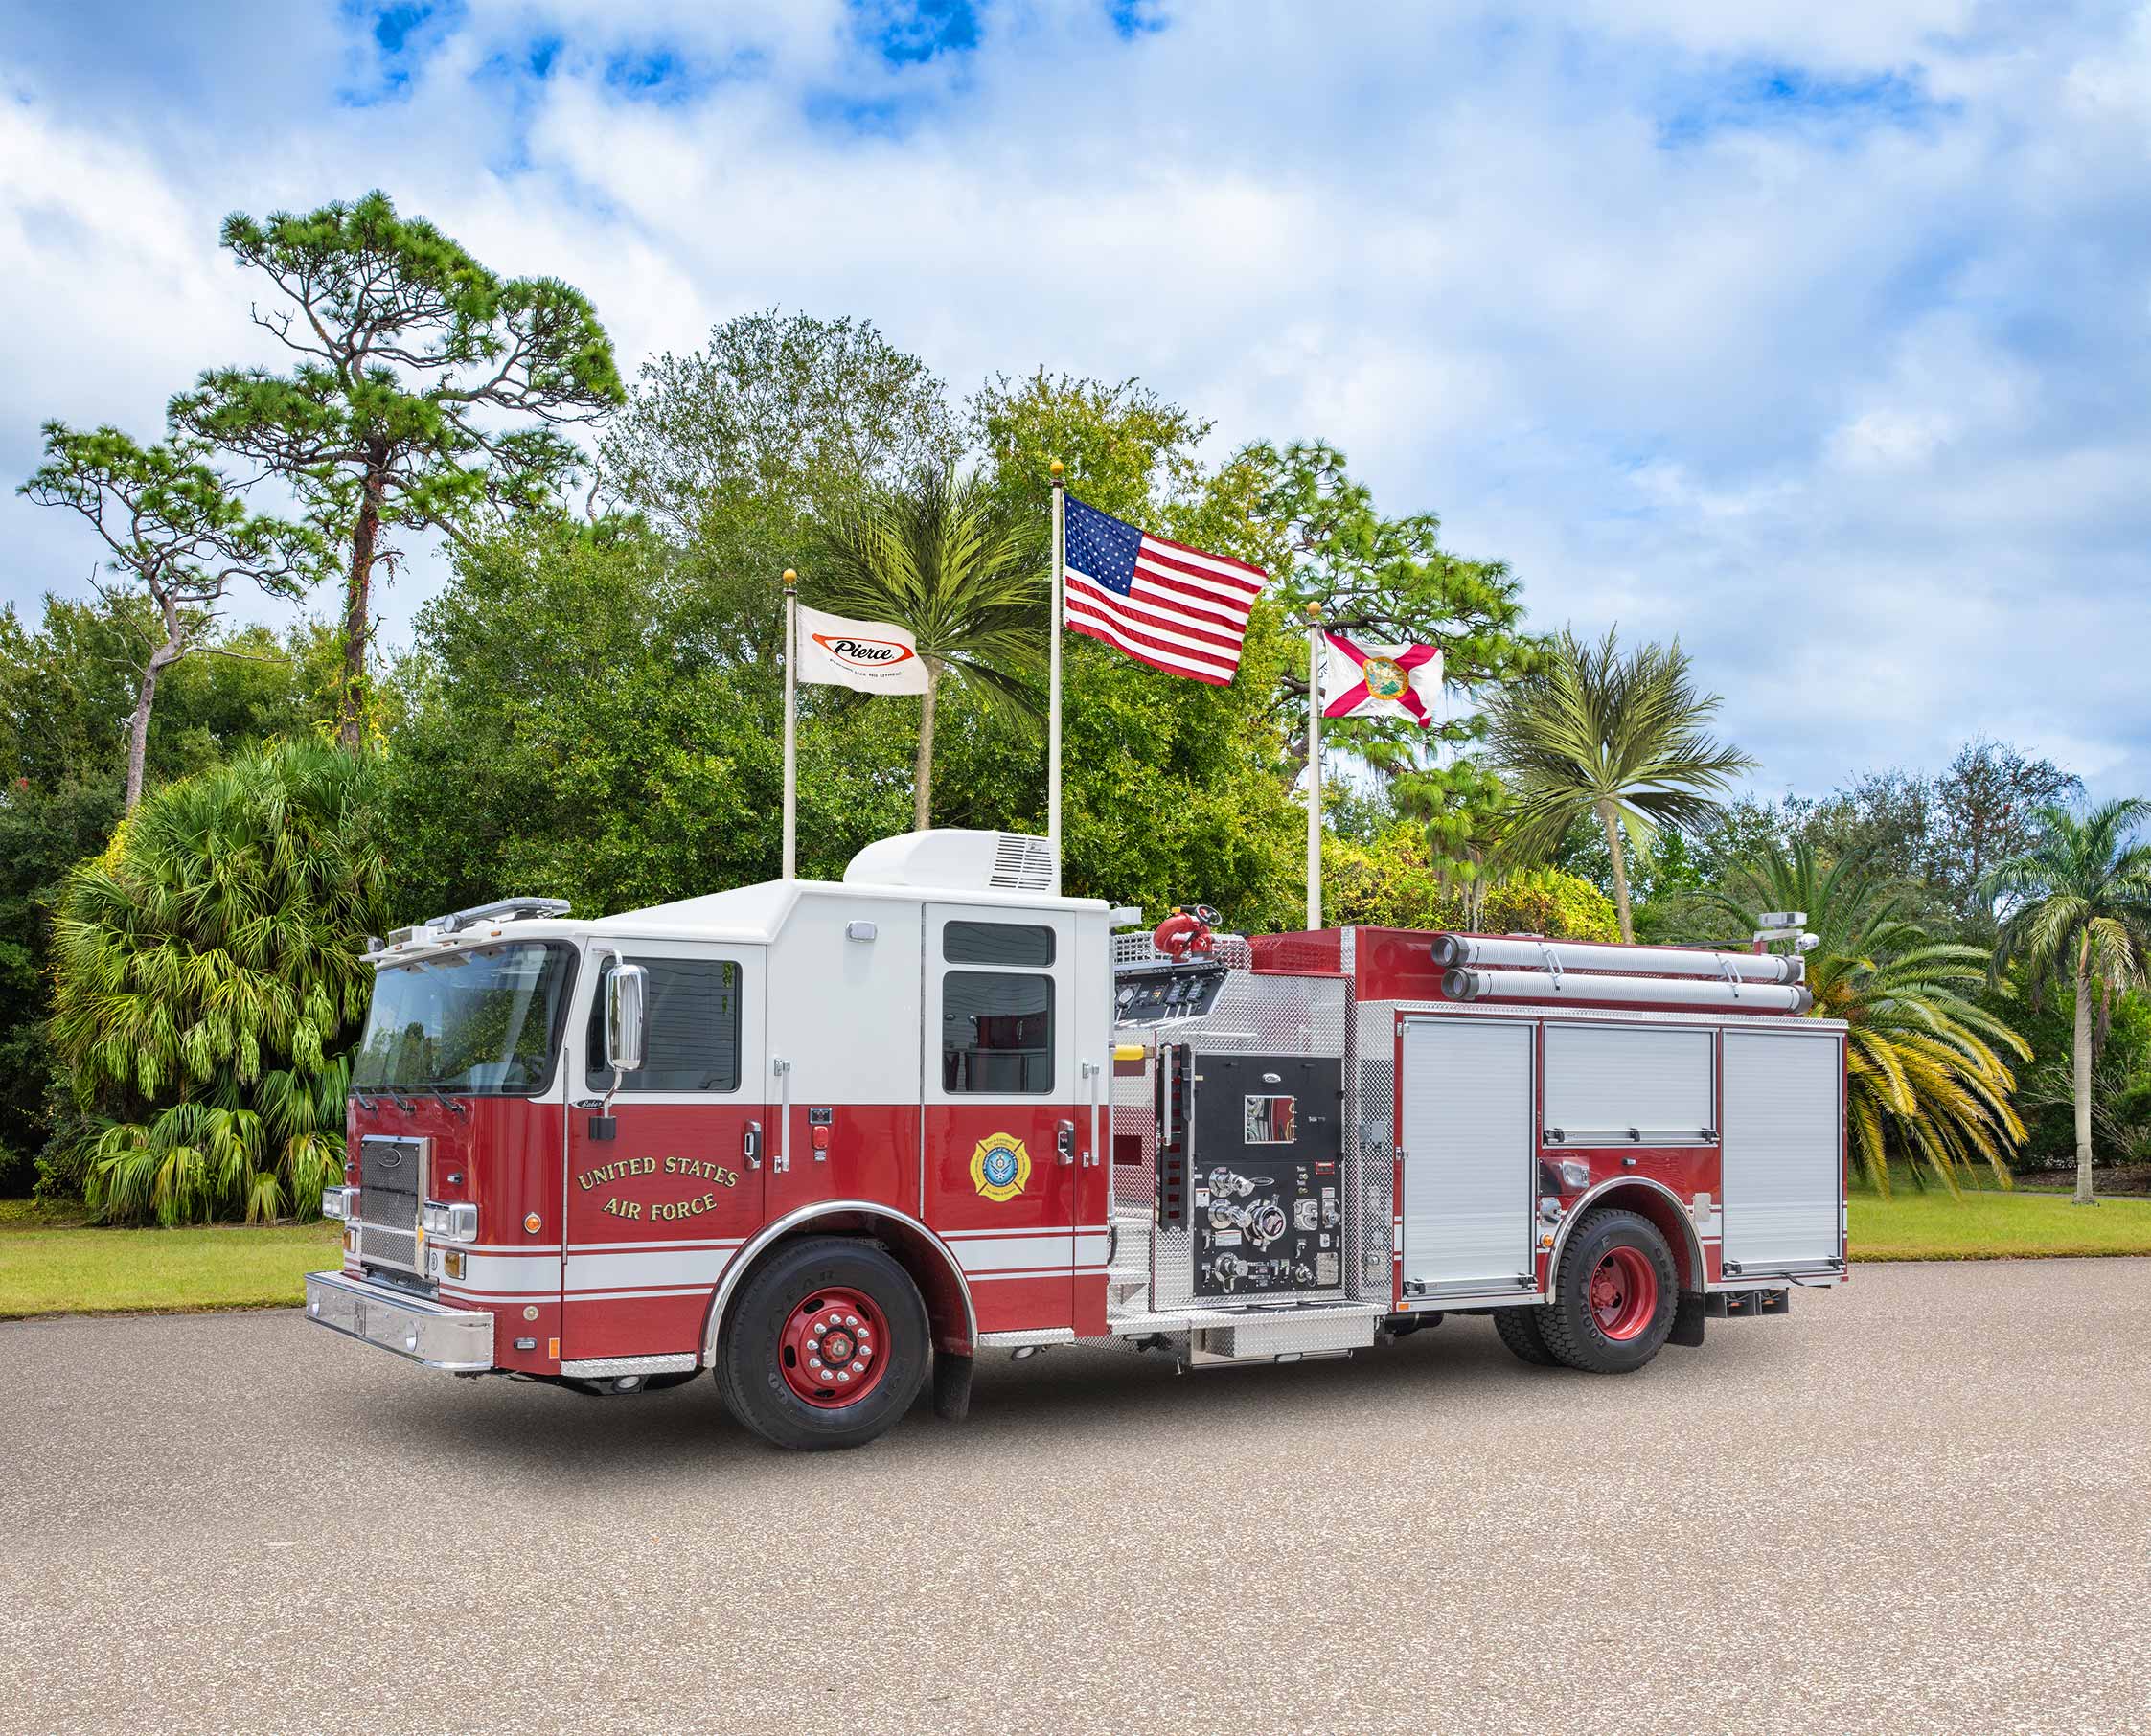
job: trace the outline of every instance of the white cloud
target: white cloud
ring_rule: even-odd
[[[217,217],[385,186],[504,269],[555,271],[593,293],[626,360],[695,346],[711,321],[768,304],[870,316],[964,391],[988,372],[1045,365],[1149,381],[1219,423],[1219,442],[1323,435],[1345,447],[1389,511],[1440,510],[1456,547],[1513,560],[1538,622],[1682,635],[1771,785],[1816,788],[1876,762],[1934,763],[1980,731],[2071,744],[2075,765],[2116,787],[2151,788],[2151,705],[2134,676],[2148,632],[2151,263],[2151,25],[2090,11],[2021,28],[2007,9],[1952,0],[1861,8],[1583,0],[1560,22],[1415,8],[1277,9],[1255,30],[1224,0],[1174,7],[1169,29],[1122,42],[1092,10],[1004,3],[982,15],[973,50],[891,66],[841,5],[481,3],[383,104],[354,110],[333,98],[371,78],[370,49],[325,10],[291,25],[290,76],[237,78],[208,57],[122,57],[104,82],[144,94],[126,106],[77,96],[84,51],[57,14],[7,26],[19,85],[1,125],[0,230],[20,291],[0,352],[13,380],[0,460],[22,473],[42,414],[153,424],[165,395],[201,365],[246,354],[245,285],[215,252]],[[80,547],[20,502],[5,503],[15,598],[72,580]],[[629,100],[607,72],[671,53],[679,101]],[[438,576],[420,561],[388,600],[395,631]]]

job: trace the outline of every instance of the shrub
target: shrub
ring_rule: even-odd
[[[372,836],[375,763],[313,742],[275,745],[153,792],[122,826],[104,855],[69,875],[57,925],[53,1040],[83,1120],[76,1136],[88,1202],[106,1220],[169,1223],[241,1215],[252,1222],[317,1212],[320,1189],[340,1177],[349,1051],[361,1026],[372,986],[360,944],[384,926],[386,864]]]
[[[1601,890],[1575,876],[1549,867],[1510,873],[1488,884],[1476,918],[1470,910],[1463,881],[1443,882],[1422,839],[1407,828],[1397,826],[1367,844],[1326,838],[1323,851],[1324,919],[1331,924],[1415,928],[1535,933],[1574,940],[1618,941],[1618,925],[1613,903]]]

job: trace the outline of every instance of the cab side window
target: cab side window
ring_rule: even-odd
[[[1050,975],[1010,968],[948,970],[942,976],[942,1087],[947,1094],[1048,1094],[1054,1088],[1054,980]],[[944,962],[1000,967],[1049,966],[1055,961],[1054,931],[1046,925],[951,920],[944,926]]]
[[[739,1089],[741,1073],[741,969],[734,961],[638,958],[648,975],[648,1022],[646,1064],[618,1082],[621,1094],[728,1092]],[[609,964],[600,979],[587,1031],[586,1070],[590,1086],[600,1092],[615,1089],[614,1074],[606,1066],[605,1004]]]

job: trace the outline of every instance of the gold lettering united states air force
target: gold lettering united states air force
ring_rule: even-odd
[[[716,1209],[720,1198],[716,1189],[736,1189],[740,1175],[722,1165],[676,1155],[622,1158],[580,1173],[576,1177],[579,1188],[584,1192],[600,1190],[644,1176],[663,1175],[712,1181],[716,1187],[692,1199],[649,1200],[626,1198],[616,1191],[605,1199],[602,1212],[628,1221],[671,1222],[697,1217]]]

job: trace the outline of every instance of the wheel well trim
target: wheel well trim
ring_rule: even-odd
[[[949,1245],[918,1219],[886,1204],[861,1199],[825,1199],[801,1206],[769,1222],[741,1247],[725,1268],[715,1289],[700,1354],[701,1366],[714,1366],[720,1336],[730,1300],[755,1260],[782,1237],[812,1226],[815,1220],[844,1214],[861,1215],[891,1222],[916,1233],[941,1256],[963,1302],[967,1338],[974,1346],[978,1337],[973,1305],[962,1267]]]
[[[1684,1231],[1686,1245],[1699,1291],[1706,1284],[1707,1274],[1701,1240],[1693,1222],[1688,1205],[1666,1184],[1649,1176],[1622,1176],[1610,1177],[1586,1191],[1567,1213],[1548,1256],[1545,1289],[1549,1301],[1557,1291],[1559,1264],[1571,1232],[1594,1204],[1603,1202],[1602,1196],[1620,1190],[1655,1191],[1672,1205]]]

